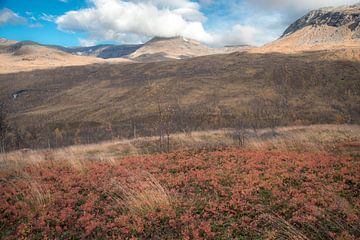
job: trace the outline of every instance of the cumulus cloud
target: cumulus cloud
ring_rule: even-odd
[[[182,36],[205,42],[210,42],[212,37],[210,34],[205,31],[202,22],[206,18],[199,10],[199,4],[186,0],[151,0],[147,1],[135,0],[130,1],[114,0],[90,0],[93,5],[89,8],[68,12],[56,19],[56,22],[60,30],[71,32],[81,32],[89,34],[91,39],[106,40],[114,40],[124,42],[132,41],[139,42],[146,38],[154,36],[165,37]]]
[[[360,0],[304,0],[300,1],[288,0],[234,0],[228,1],[196,0],[87,0],[90,5],[86,8],[67,12],[55,19],[51,16],[43,15],[41,20],[55,21],[59,29],[66,32],[80,33],[85,34],[87,39],[91,39],[95,41],[115,41],[123,43],[141,43],[155,36],[162,37],[168,37],[181,36],[197,40],[204,43],[215,46],[245,44],[258,45],[273,40],[280,35],[290,23],[310,9],[328,6],[335,6],[355,3]],[[202,12],[203,8],[212,7],[215,5],[228,8],[225,15],[212,15],[228,21],[225,25],[217,24],[223,29],[207,32],[204,26],[208,19]],[[88,45],[88,42],[80,41],[84,45]]]
[[[56,19],[56,22],[60,30],[68,32],[84,33],[88,35],[88,39],[93,39],[99,41],[116,41],[124,43],[138,43],[146,41],[153,36],[164,37],[182,36],[215,46],[246,44],[259,44],[258,38],[263,40],[263,31],[251,25],[235,24],[227,30],[223,30],[215,32],[207,32],[204,28],[203,24],[207,19],[200,10],[202,4],[211,4],[211,0],[204,0],[199,3],[188,0],[131,0],[127,1],[119,0],[90,0],[92,5],[87,8],[68,12]],[[81,41],[81,45],[88,45],[86,41]]]
[[[26,19],[20,16],[16,13],[15,13],[9,9],[5,8],[1,10],[0,11],[0,27],[1,25],[10,24],[24,24],[27,22]]]

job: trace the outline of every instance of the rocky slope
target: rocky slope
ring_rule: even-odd
[[[359,32],[360,24],[360,4],[359,4],[348,7],[344,7],[346,6],[336,8],[332,7],[328,8],[324,8],[317,10],[312,11],[292,24],[287,28],[282,36],[283,37],[287,36],[305,27],[309,26],[316,27],[320,27],[324,25],[332,27],[340,27],[344,26],[348,27],[351,31],[352,38],[360,38]]]
[[[350,51],[356,50],[357,54],[359,54],[358,48],[360,48],[360,4],[349,6],[345,6],[333,8],[324,8],[310,12],[303,17],[299,19],[288,27],[279,39],[259,49],[254,50],[257,51],[263,51],[290,52],[316,50],[325,50],[342,48],[346,48]]]

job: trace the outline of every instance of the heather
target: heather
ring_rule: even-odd
[[[358,239],[360,235],[360,173],[359,142],[333,145],[340,151],[327,152],[260,150],[234,147],[194,149],[148,155],[130,156],[112,161],[94,161],[78,162],[55,160],[51,156],[40,164],[29,164],[16,168],[2,169],[0,179],[0,239],[350,239]]]

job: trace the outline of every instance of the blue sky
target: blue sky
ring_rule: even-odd
[[[86,45],[91,45],[103,43],[136,43],[143,42],[154,36],[168,37],[175,36],[181,36],[194,39],[207,44],[216,46],[242,44],[260,45],[275,39],[284,31],[287,25],[310,10],[316,8],[334,5],[354,4],[359,0],[304,0],[300,1],[286,0],[153,0],[0,0],[0,37],[17,40],[30,40],[46,44],[54,44],[67,46]]]

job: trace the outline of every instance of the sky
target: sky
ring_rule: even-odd
[[[311,10],[323,7],[355,4],[360,0],[216,0],[0,0],[0,37],[15,40],[29,40],[41,43],[68,46],[89,46],[106,43],[123,44],[132,44],[143,43],[155,36],[162,37],[170,37],[181,36],[199,41],[210,46],[240,45],[244,44],[255,45],[261,45],[276,39],[282,34],[288,25]]]

